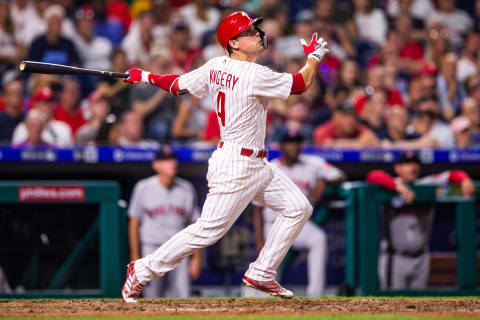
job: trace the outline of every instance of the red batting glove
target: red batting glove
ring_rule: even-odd
[[[144,83],[149,83],[148,80],[150,72],[145,71],[141,69],[135,68],[128,70],[127,72],[130,76],[124,80],[124,82],[133,84]]]
[[[322,39],[324,38],[320,38],[317,40],[318,35],[315,32],[312,37],[312,39],[309,45],[308,46],[306,42],[304,39],[300,39],[303,48],[305,53],[308,58],[314,58],[318,60],[320,62],[323,58],[324,55],[330,51],[326,48],[327,44],[328,43]]]

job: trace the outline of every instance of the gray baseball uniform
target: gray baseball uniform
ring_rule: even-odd
[[[304,227],[292,245],[293,249],[308,249],[307,261],[308,279],[307,296],[322,296],[325,285],[325,277],[327,258],[327,238],[325,232],[311,221],[307,221]],[[308,196],[319,180],[330,181],[335,181],[341,179],[344,175],[342,171],[326,162],[323,158],[305,155],[300,155],[299,161],[290,167],[285,165],[279,157],[271,161],[281,170],[298,186],[302,193]],[[270,208],[264,208],[263,212],[264,222],[264,235],[267,236],[278,214]]]
[[[142,256],[149,255],[176,233],[195,220],[199,215],[199,210],[196,201],[196,194],[193,186],[186,180],[176,177],[173,186],[169,188],[162,185],[156,175],[148,178],[141,180],[136,184],[132,195],[128,212],[129,216],[138,219],[140,223],[140,232],[141,252]],[[188,271],[188,261],[184,260],[177,268],[166,276],[156,280],[150,281],[143,291],[144,297],[156,297],[160,296],[179,297],[188,297],[190,292],[190,283]]]

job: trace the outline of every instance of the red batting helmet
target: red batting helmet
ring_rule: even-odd
[[[220,24],[217,30],[217,37],[222,47],[227,48],[228,41],[237,35],[246,30],[251,24],[255,25],[255,26],[263,21],[263,18],[251,19],[247,13],[243,11],[237,11],[227,16]]]

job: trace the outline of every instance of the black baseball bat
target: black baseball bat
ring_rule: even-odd
[[[127,73],[122,73],[107,71],[88,69],[70,66],[57,64],[39,62],[31,61],[22,61],[19,66],[20,71],[30,73],[57,74],[84,75],[98,76],[105,77],[121,78],[125,79],[130,75]]]

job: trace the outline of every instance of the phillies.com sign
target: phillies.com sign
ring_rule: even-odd
[[[54,186],[50,185],[46,186],[32,186],[24,185],[18,187],[18,197],[19,201],[85,201],[85,186]]]

